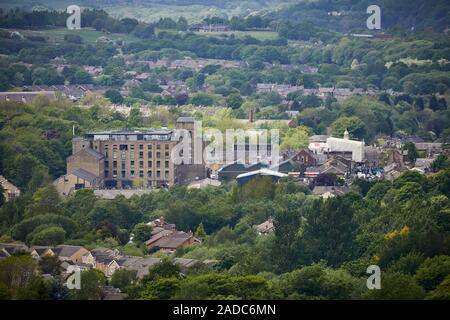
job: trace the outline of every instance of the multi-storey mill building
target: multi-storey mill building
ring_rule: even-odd
[[[97,132],[86,133],[83,137],[73,139],[72,148],[72,155],[67,160],[67,174],[56,181],[55,185],[61,189],[63,194],[69,193],[68,190],[86,187],[127,188],[143,188],[172,186],[176,183],[185,183],[195,179],[204,178],[205,174],[205,166],[192,164],[174,165],[171,155],[173,149],[179,142],[175,135],[175,130],[163,129]],[[190,117],[180,117],[176,123],[176,129],[184,129],[189,131],[191,137],[195,137],[195,130],[194,119]],[[195,143],[193,138],[191,149]]]

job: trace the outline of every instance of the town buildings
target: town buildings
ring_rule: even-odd
[[[131,189],[168,187],[177,183],[186,184],[196,179],[206,179],[206,172],[204,164],[194,164],[192,151],[190,163],[175,164],[171,155],[174,147],[180,142],[176,135],[175,130],[165,128],[148,130],[125,130],[102,132],[93,132],[87,133],[82,137],[73,139],[73,154],[67,160],[67,174],[56,180],[54,184],[60,194],[69,196],[73,191],[83,188]],[[195,130],[194,119],[190,117],[182,117],[177,120],[176,129],[185,129],[191,137],[195,137]],[[191,150],[195,149],[196,139],[192,138]]]
[[[76,271],[83,271],[91,269],[95,269],[101,271],[106,277],[110,278],[118,270],[123,269],[135,271],[138,279],[142,279],[146,275],[147,275],[152,267],[162,260],[159,258],[148,256],[132,256],[126,255],[115,249],[100,247],[89,250],[81,246],[61,245],[55,247],[43,246],[35,246],[29,247],[21,243],[0,243],[0,260],[4,259],[18,253],[23,254],[30,254],[34,259],[39,260],[46,256],[56,256],[60,260],[63,274],[66,277]],[[173,258],[172,262],[180,267],[183,272],[200,261],[192,259]],[[210,266],[215,265],[210,261],[203,262]]]
[[[55,100],[57,99],[55,91],[33,91],[25,92],[27,91],[24,91],[20,92],[0,92],[0,102],[4,102],[13,101],[22,102],[28,104],[29,104],[33,103],[34,99],[39,96],[45,97],[49,99],[50,100]]]

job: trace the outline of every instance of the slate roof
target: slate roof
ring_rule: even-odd
[[[192,117],[179,117],[176,122],[179,123],[191,123],[195,122],[195,119]]]
[[[93,183],[97,180],[98,177],[91,173],[81,168],[79,168],[72,172],[72,174],[86,181]]]
[[[100,160],[104,158],[104,155],[90,148],[83,149],[86,151],[86,152],[98,160]]]
[[[18,243],[0,243],[0,250],[4,249],[3,250],[3,251],[10,255],[14,254],[17,251],[29,251],[29,249],[26,245]]]
[[[52,100],[56,100],[56,95],[54,91],[40,91],[38,92],[0,92],[0,101],[17,101],[25,103],[32,103],[34,98],[39,95],[44,96]]]
[[[40,256],[41,256],[47,252],[48,250],[52,250],[51,249],[50,247],[42,246],[34,246],[30,249],[37,251],[35,252]]]
[[[197,264],[197,260],[193,259],[179,258],[175,258],[173,261],[175,265],[177,265],[181,267],[186,268],[193,266],[196,262]]]
[[[137,272],[137,277],[141,279],[143,277],[149,273],[149,268],[153,266],[161,261],[161,259],[157,258],[149,257],[145,257],[147,258],[142,258],[136,261],[127,268],[130,270],[136,270]]]
[[[347,187],[343,186],[317,186],[312,190],[313,194],[318,195],[322,195],[328,192],[329,192],[334,195],[343,195],[349,192],[351,190]]]
[[[70,257],[78,251],[79,250],[84,248],[81,246],[63,245],[58,245],[52,250],[60,257]]]
[[[176,249],[183,245],[185,242],[191,238],[191,236],[181,237],[176,237],[168,236],[162,238],[155,243],[155,247],[156,246],[160,248],[172,249]]]

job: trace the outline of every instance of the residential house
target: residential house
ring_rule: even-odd
[[[218,187],[222,184],[221,183],[220,181],[208,178],[206,178],[204,179],[195,181],[190,183],[187,187],[189,189],[201,189],[209,187]]]
[[[149,240],[145,244],[148,250],[152,250],[157,249],[165,253],[171,253],[175,252],[179,248],[189,246],[195,243],[202,243],[199,239],[195,238],[192,232],[174,231],[169,230],[165,230],[155,235]]]
[[[126,298],[126,294],[122,293],[120,289],[119,288],[115,288],[111,286],[105,286],[103,289],[102,296],[102,300],[123,300]]]
[[[417,158],[415,162],[415,166],[411,169],[420,172],[422,175],[431,171],[431,165],[435,159],[436,158]]]
[[[320,159],[319,159],[318,155],[307,149],[300,149],[295,155],[291,157],[291,159],[299,168],[302,174],[305,172],[306,168],[319,165],[322,163],[318,163],[322,160]]]
[[[179,258],[174,258],[173,260],[173,264],[179,267],[182,273],[186,273],[188,270],[190,268],[196,264],[197,262],[198,264],[198,260],[193,259]]]
[[[100,76],[103,72],[103,68],[100,66],[84,66],[83,69],[89,74],[94,77]]]
[[[269,219],[258,225],[256,225],[253,227],[258,234],[259,235],[267,235],[273,233],[275,230],[273,221],[272,217],[269,217]]]
[[[172,230],[172,231],[176,230],[176,225],[174,224],[170,224],[166,222],[164,217],[162,215],[161,217],[151,221],[147,224],[150,225],[153,229],[152,234],[156,234],[155,230],[159,230],[158,232],[162,230]]]
[[[398,163],[393,162],[383,168],[383,175],[384,179],[391,181],[394,180],[402,174],[406,169],[404,166],[398,164]]]
[[[442,151],[442,143],[422,142],[418,142],[414,143],[418,152],[422,152],[424,153],[426,157],[431,157],[435,155],[440,154]]]
[[[343,195],[349,192],[350,192],[350,188],[349,188],[345,186],[315,186],[312,192],[315,195],[317,195],[325,199],[332,198],[334,197]]]
[[[53,251],[51,247],[43,246],[32,246],[31,249],[31,256],[36,259],[39,259],[45,256],[54,256],[56,255],[54,251]]]
[[[199,24],[195,24],[189,27],[189,31],[198,32],[227,32],[231,30],[231,28],[229,25],[217,24],[205,24],[201,23]]]
[[[112,249],[101,247],[93,249],[89,251],[94,259],[95,263],[94,267],[98,270],[102,271],[106,276],[111,276],[114,272],[120,268],[120,267],[117,263],[116,259],[121,258],[120,252],[116,249]],[[86,257],[85,260],[86,262]]]
[[[150,268],[161,261],[161,259],[152,257],[143,257],[139,259],[128,265],[124,265],[125,268],[129,270],[135,270],[137,273],[137,279],[141,279],[149,273]]]
[[[140,81],[144,81],[150,78],[151,74],[149,73],[142,73],[138,75],[135,78],[135,79]]]
[[[83,263],[83,256],[89,251],[85,248],[80,246],[66,245],[59,245],[52,249],[55,254],[57,255],[60,260],[65,261],[70,261],[78,265]]]
[[[316,178],[322,174],[334,174],[337,176],[344,178],[348,177],[351,171],[351,162],[343,157],[336,156],[329,159],[323,164],[319,166],[309,167],[306,170],[304,174],[305,178],[312,179]]]
[[[82,85],[53,85],[49,86],[45,85],[40,85],[22,86],[25,91],[39,92],[37,93],[48,92],[52,92],[57,93],[73,101],[76,101],[90,94],[95,94],[93,93],[102,94],[107,90],[104,87],[91,84],[84,84]],[[53,99],[53,94],[48,98]]]
[[[3,195],[6,202],[7,202],[11,201],[20,196],[21,192],[20,189],[15,186],[11,183],[4,177],[0,175],[0,184],[4,191]]]
[[[140,82],[136,79],[132,79],[125,82],[122,88],[123,90],[127,92],[131,90],[133,88],[138,87],[140,86]]]
[[[29,248],[25,245],[20,243],[0,243],[0,259],[3,259],[8,257],[16,253],[21,252],[29,252]]]
[[[19,92],[0,92],[0,102],[4,102],[13,101],[22,102],[28,104],[29,104],[33,103],[34,99],[39,96],[41,96],[46,97],[51,100],[55,100],[57,99],[56,95],[54,91],[46,91],[28,92],[23,91]]]

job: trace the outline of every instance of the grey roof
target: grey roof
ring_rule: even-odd
[[[424,167],[422,168],[427,168],[431,166],[431,165],[435,159],[433,158],[417,158],[415,163],[415,167],[417,168]]]
[[[330,137],[327,135],[314,135],[309,138],[310,143],[311,142],[326,142],[326,139]]]
[[[113,130],[109,131],[89,132],[85,134],[88,135],[129,135],[148,134],[159,134],[163,135],[166,134],[170,134],[174,131],[170,129],[161,129],[163,128],[158,129],[154,129],[150,128],[151,129],[146,129],[126,130]]]
[[[72,174],[86,181],[93,183],[97,180],[98,177],[91,173],[81,168],[79,168],[72,172]]]
[[[181,122],[187,123],[191,123],[195,122],[195,119],[192,117],[179,117],[176,122],[179,123],[183,123]]]
[[[137,256],[124,256],[116,260],[117,264],[122,267],[130,267],[139,262],[139,261],[144,258]]]
[[[2,249],[6,252],[11,255],[17,251],[29,251],[29,249],[26,245],[18,243],[0,243],[0,250]]]
[[[87,149],[84,149],[87,153],[94,157],[98,160],[100,160],[104,158],[104,155],[90,148],[85,148]]]
[[[169,237],[164,237],[156,242],[155,245],[156,246],[160,248],[175,249],[176,249],[183,245],[190,237],[185,237],[181,238],[179,237],[175,237],[167,236]]]
[[[442,147],[442,143],[424,142],[416,142],[415,145],[418,150],[422,150],[437,149],[441,149]]]
[[[143,258],[138,260],[134,263],[132,265],[128,266],[128,269],[137,271],[137,275],[138,279],[143,277],[149,273],[149,268],[153,266],[161,261],[161,259],[157,258],[149,257],[145,257]]]
[[[329,192],[335,195],[342,195],[349,192],[350,190],[348,187],[344,186],[317,186],[312,190],[313,194],[318,195],[322,195],[327,192]]]
[[[20,101],[26,103],[32,103],[34,98],[37,96],[45,96],[52,100],[56,100],[56,96],[54,91],[39,91],[37,92],[0,92],[0,101]]]
[[[70,257],[74,254],[81,249],[85,249],[81,246],[63,245],[57,245],[59,246],[55,247],[53,251],[60,257]]]
[[[197,260],[193,259],[179,258],[175,258],[173,261],[175,265],[177,265],[181,267],[190,267],[196,263],[197,263]]]
[[[167,236],[163,237],[162,237],[152,244],[154,245],[154,246],[162,248],[176,249],[180,247],[184,243],[188,240],[194,236],[190,233],[186,233],[181,231],[179,232],[175,232]]]
[[[49,250],[51,250],[51,248],[46,246],[33,246],[31,249],[36,251],[37,252],[39,256],[41,256]]]
[[[153,234],[151,238],[144,243],[147,245],[151,245],[155,243],[157,241],[164,237],[171,235],[174,232],[171,230],[165,230],[165,229],[155,234]]]
[[[101,247],[97,247],[99,248],[92,249],[90,252],[94,258],[95,258],[96,262],[109,263],[117,258],[119,253],[118,251],[107,248]]]
[[[328,159],[328,156],[325,154],[314,154],[313,156],[316,160],[317,161],[317,165],[321,165],[325,163]]]

